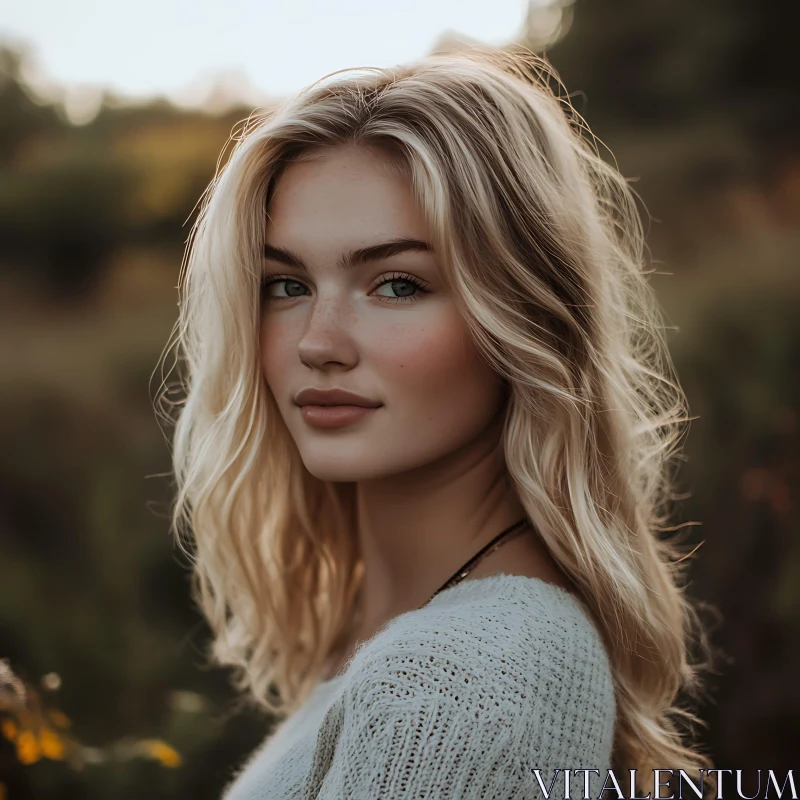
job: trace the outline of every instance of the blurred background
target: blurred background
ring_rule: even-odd
[[[800,725],[800,537],[798,531],[800,376],[800,78],[790,0],[577,0],[573,3],[480,2],[323,2],[139,0],[136,4],[0,0],[0,454],[0,659],[0,800],[52,799],[217,798],[231,771],[269,731],[270,721],[238,707],[226,673],[203,665],[207,630],[189,600],[188,573],[168,534],[169,452],[151,405],[161,377],[153,374],[176,315],[178,269],[198,201],[235,126],[250,114],[337,68],[393,64],[475,39],[505,47],[517,42],[548,55],[581,112],[646,204],[655,285],[670,325],[669,344],[694,416],[686,442],[676,523],[689,523],[687,543],[702,544],[694,557],[689,594],[717,610],[711,641],[725,656],[700,712],[708,727],[700,735],[720,768],[796,768]]]

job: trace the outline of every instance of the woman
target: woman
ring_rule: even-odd
[[[652,790],[652,768],[682,768],[693,774],[708,761],[682,740],[675,718],[698,721],[675,703],[678,691],[699,687],[699,668],[687,660],[698,618],[678,584],[677,546],[660,536],[671,496],[670,462],[685,419],[684,397],[673,378],[654,299],[642,271],[642,231],[631,190],[587,141],[580,118],[551,91],[548,65],[533,55],[475,47],[463,53],[431,56],[404,67],[337,72],[248,124],[209,190],[187,249],[176,341],[186,357],[186,401],[174,432],[175,532],[192,537],[196,597],[214,632],[212,659],[236,669],[236,686],[261,707],[286,719],[237,772],[225,798],[530,798],[598,796],[612,768],[617,779]]]

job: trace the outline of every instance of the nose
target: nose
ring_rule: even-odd
[[[342,302],[338,302],[334,299],[321,300],[317,299],[313,305],[301,337],[298,342],[298,355],[302,363],[312,368],[323,368],[332,361],[350,367],[358,361],[357,349],[352,336],[353,312]]]

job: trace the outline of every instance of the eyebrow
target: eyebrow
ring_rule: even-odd
[[[413,251],[433,252],[432,247],[425,241],[409,238],[397,238],[386,242],[354,250],[343,255],[336,264],[341,269],[353,269],[360,265],[385,259],[404,252]],[[308,267],[298,255],[287,249],[264,244],[264,257],[296,268],[308,273]]]

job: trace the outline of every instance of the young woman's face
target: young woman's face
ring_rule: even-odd
[[[389,476],[424,466],[450,454],[485,432],[505,400],[502,380],[476,353],[464,320],[440,277],[436,253],[415,247],[385,257],[355,258],[352,266],[340,266],[352,252],[400,240],[427,242],[427,228],[406,179],[388,167],[388,156],[370,148],[342,147],[318,153],[313,161],[291,163],[277,181],[266,226],[262,292],[261,361],[264,376],[309,473],[326,481],[362,481]],[[370,410],[302,408],[295,400],[302,389],[344,389],[378,405]]]

